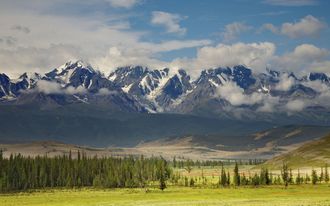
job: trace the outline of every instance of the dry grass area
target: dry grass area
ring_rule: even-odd
[[[289,167],[296,168],[303,166],[308,167],[318,167],[323,166],[326,164],[330,165],[330,135],[318,140],[312,141],[301,146],[296,149],[292,150],[289,152],[276,157],[266,162],[265,165],[270,168],[278,168],[284,163],[282,162],[288,163]]]

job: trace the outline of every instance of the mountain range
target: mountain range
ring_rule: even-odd
[[[310,73],[301,77],[291,72],[276,71],[268,69],[263,73],[256,73],[251,68],[241,65],[203,70],[198,77],[192,78],[189,74],[188,70],[155,69],[139,66],[120,67],[107,75],[95,69],[89,64],[79,60],[69,62],[44,74],[34,73],[24,73],[16,79],[12,79],[5,74],[0,74],[0,141],[5,142],[12,142],[32,140],[56,140],[75,144],[96,146],[123,145],[136,145],[143,141],[150,141],[155,139],[191,135],[214,135],[222,137],[246,136],[266,129],[288,125],[307,125],[328,126],[330,122],[330,77],[323,73]]]
[[[39,105],[45,109],[72,104],[89,104],[98,107],[110,108],[115,111],[146,113],[167,113],[190,114],[201,116],[211,116],[216,118],[261,120],[274,121],[274,119],[298,119],[310,122],[312,120],[323,123],[329,123],[329,106],[326,101],[330,99],[330,77],[323,73],[311,73],[305,76],[298,77],[293,73],[268,70],[264,73],[254,73],[253,70],[241,65],[231,67],[210,69],[202,71],[199,77],[193,80],[183,68],[173,72],[169,68],[159,69],[151,69],[140,66],[119,67],[108,76],[92,68],[89,64],[82,61],[75,62],[69,62],[42,75],[37,73],[30,74],[24,73],[17,79],[11,79],[5,74],[0,74],[0,99],[2,104],[26,105],[30,104]]]

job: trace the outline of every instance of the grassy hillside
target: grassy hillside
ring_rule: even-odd
[[[322,138],[306,143],[298,148],[287,153],[273,158],[267,161],[265,165],[270,168],[279,168],[284,163],[288,164],[290,168],[305,167],[318,167],[323,166],[326,164],[330,165],[330,134]]]

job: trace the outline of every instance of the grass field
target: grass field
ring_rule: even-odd
[[[313,206],[318,205],[330,205],[330,186],[324,184],[315,186],[311,185],[290,186],[287,190],[280,186],[274,186],[254,188],[230,188],[220,189],[200,188],[170,187],[164,191],[157,189],[150,189],[149,193],[142,189],[114,189],[98,190],[90,189],[68,190],[46,190],[30,193],[24,193],[4,194],[0,195],[0,206],[15,206],[19,205],[30,206],[60,206],[64,205],[71,206],[99,206],[122,205],[178,205],[182,206],[199,205],[279,205],[309,205]]]

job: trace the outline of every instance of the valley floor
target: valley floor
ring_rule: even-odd
[[[95,206],[128,205],[177,205],[182,206],[201,205],[224,205],[228,206],[233,205],[284,205],[288,206],[295,205],[304,206],[311,205],[330,205],[330,185],[301,185],[299,186],[293,185],[286,189],[281,186],[273,186],[254,188],[217,188],[213,189],[209,188],[170,187],[163,191],[156,189],[151,189],[147,192],[143,189],[95,189],[57,190],[43,190],[38,192],[26,193],[0,194],[0,206],[15,206],[19,205],[30,206],[61,206],[65,205],[72,206]]]

